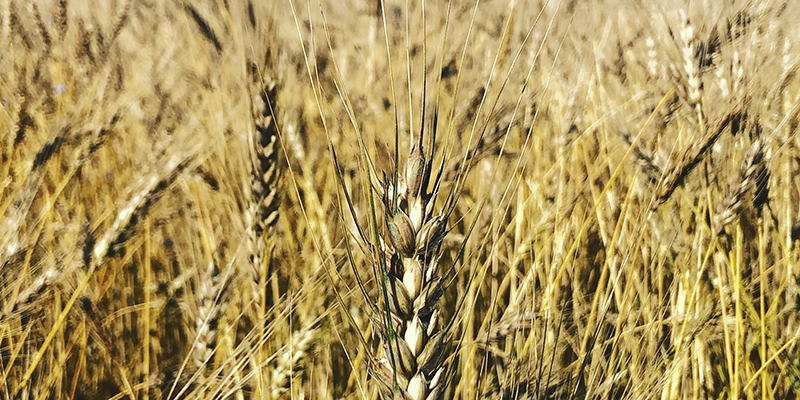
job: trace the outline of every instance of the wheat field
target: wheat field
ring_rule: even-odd
[[[180,0],[3,0],[0,4],[0,244],[0,399],[789,399],[800,394],[800,140],[797,133],[800,116],[800,4],[786,1],[679,2],[522,0]]]

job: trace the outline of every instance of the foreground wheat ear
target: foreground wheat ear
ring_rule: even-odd
[[[384,354],[377,355],[371,367],[371,373],[376,380],[384,398],[419,400],[430,400],[442,398],[447,380],[447,351],[450,325],[440,319],[439,301],[443,295],[444,271],[440,266],[442,242],[447,232],[447,221],[454,208],[459,178],[451,188],[440,212],[435,212],[437,194],[442,186],[442,166],[433,178],[433,151],[426,155],[421,134],[419,140],[413,145],[405,167],[395,169],[391,179],[384,174],[382,182],[371,181],[382,198],[383,218],[378,217],[373,206],[371,242],[362,234],[362,239],[369,244],[374,279],[379,283],[379,300],[366,299],[373,312],[373,320]],[[383,224],[386,230],[378,229]]]

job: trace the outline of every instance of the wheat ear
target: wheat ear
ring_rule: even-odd
[[[667,201],[675,190],[684,183],[685,179],[704,158],[709,151],[732,121],[739,114],[736,112],[725,114],[725,116],[714,123],[703,139],[690,145],[683,153],[681,158],[671,172],[663,178],[659,184],[654,201],[651,205],[651,209],[654,210]]]
[[[753,142],[745,155],[739,174],[734,181],[728,188],[720,209],[715,216],[714,220],[718,235],[722,234],[725,227],[736,219],[742,212],[743,208],[751,206],[758,212],[768,199],[768,183],[770,175],[764,150],[764,144],[762,138],[756,138]]]
[[[275,367],[271,369],[271,374],[270,378],[271,384],[269,389],[270,399],[280,399],[291,387],[291,383],[292,374],[298,369],[298,365],[310,349],[315,339],[315,332],[318,325],[314,322],[307,325],[300,330],[292,333],[290,343],[286,344],[276,355],[275,363]]]
[[[269,262],[269,253],[266,239],[276,223],[278,215],[279,196],[277,192],[277,129],[274,117],[274,101],[277,90],[276,84],[268,81],[253,99],[254,129],[250,144],[251,156],[250,208],[248,218],[248,234],[250,242],[250,251],[251,263],[255,286],[254,295],[259,312],[259,317],[263,318],[265,306],[265,289],[264,284]]]
[[[442,213],[433,215],[434,200],[439,189],[441,173],[437,176],[431,192],[426,191],[430,184],[431,164],[426,160],[421,141],[413,147],[401,177],[399,169],[395,171],[394,184],[385,177],[382,187],[387,240],[380,240],[380,257],[375,261],[381,272],[382,309],[376,309],[380,336],[385,355],[374,364],[373,371],[383,393],[389,397],[415,400],[438,399],[444,390],[444,356],[448,341],[446,331],[440,328],[438,303],[443,293],[443,279],[439,267],[441,244],[446,234],[447,219],[452,210],[452,200]]]
[[[220,292],[224,287],[219,268],[216,262],[212,260],[206,266],[199,277],[198,300],[198,309],[195,324],[197,338],[194,343],[194,349],[192,353],[194,363],[197,370],[202,370],[213,361],[213,357],[216,350],[218,321],[222,312],[219,300]]]

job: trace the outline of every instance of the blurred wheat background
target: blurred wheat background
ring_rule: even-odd
[[[428,399],[708,399],[796,399],[800,390],[800,252],[800,140],[797,135],[800,106],[798,3],[785,1],[678,2],[486,0],[482,1],[318,0],[125,0],[111,1],[3,0],[0,11],[0,399],[390,399],[378,386],[375,365],[383,353],[380,324],[369,313],[381,293],[359,230],[370,230],[370,199],[376,190],[368,165],[389,177],[407,161],[414,135],[436,132],[433,165],[442,171],[441,193],[457,193],[441,248],[443,291],[438,307],[449,344],[443,350],[444,379]]]

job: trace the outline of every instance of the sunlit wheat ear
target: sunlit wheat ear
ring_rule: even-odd
[[[388,397],[414,400],[437,399],[442,395],[446,379],[443,375],[448,338],[439,317],[439,301],[443,294],[443,279],[440,267],[441,245],[447,231],[446,224],[451,208],[435,215],[433,208],[439,187],[439,178],[434,182],[432,191],[426,191],[431,183],[431,163],[427,161],[421,143],[413,147],[405,168],[395,173],[396,187],[385,177],[381,188],[386,236],[380,240],[378,260],[374,260],[381,272],[380,300],[374,317],[385,354],[373,364],[373,373],[383,394]]]
[[[680,32],[682,44],[682,55],[684,66],[683,66],[687,81],[687,93],[688,99],[693,107],[696,106],[700,99],[700,90],[701,82],[700,73],[695,56],[695,38],[694,29],[689,18],[686,14],[685,10],[681,9],[679,13],[684,24]]]

